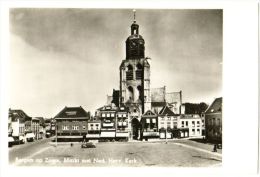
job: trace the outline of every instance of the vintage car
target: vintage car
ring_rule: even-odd
[[[35,136],[33,132],[27,132],[25,136],[27,142],[31,142],[34,141]]]
[[[83,142],[81,146],[81,148],[96,148],[96,145],[92,142]]]
[[[14,139],[12,136],[9,136],[8,139],[8,147],[12,147],[13,144],[15,140]]]

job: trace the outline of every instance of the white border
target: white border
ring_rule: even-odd
[[[163,175],[176,176],[251,176],[256,175],[257,166],[258,130],[258,89],[258,82],[257,29],[257,1],[239,1],[235,2],[213,1],[139,1],[102,1],[97,1],[21,1],[2,1],[1,4],[1,64],[0,68],[1,76],[0,102],[1,108],[0,131],[1,157],[1,166],[0,170],[1,176],[35,176],[39,177],[44,176],[86,176],[93,175],[97,176],[101,175],[112,176],[131,176],[136,175],[159,176]],[[223,158],[223,168],[122,168],[84,168],[80,167],[66,168],[47,168],[43,167],[39,168],[35,167],[19,168],[9,166],[7,162],[8,158],[7,137],[7,126],[8,105],[7,101],[8,91],[6,87],[8,75],[8,64],[9,48],[8,7],[36,7],[75,8],[124,8],[179,9],[224,9],[223,18],[224,35],[223,56]]]

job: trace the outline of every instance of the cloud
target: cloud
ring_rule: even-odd
[[[10,32],[11,64],[10,68],[11,74],[10,82],[11,96],[11,108],[23,108],[33,115],[52,117],[66,105],[84,106],[86,110],[94,110],[105,103],[107,94],[112,94],[112,88],[119,89],[119,65],[125,57],[125,41],[130,33],[130,26],[133,20],[132,10],[123,9],[10,9]],[[168,91],[176,91],[183,90],[183,98],[187,101],[208,100],[217,95],[221,94],[222,82],[222,68],[219,64],[222,60],[222,10],[153,10],[137,9],[137,21],[140,26],[140,34],[144,37],[146,44],[146,55],[152,58],[151,63],[151,83],[153,87],[167,86]]]

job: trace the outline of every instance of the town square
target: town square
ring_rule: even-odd
[[[9,161],[11,165],[24,166],[128,166],[132,167],[151,166],[196,167],[221,166],[222,158],[222,97],[221,92],[222,68],[222,10],[185,10],[181,11],[119,10],[59,9],[14,9],[9,10],[14,43],[23,41],[19,36],[23,36],[25,45],[36,46],[27,51],[20,51],[21,56],[28,56],[30,52],[34,52],[51,56],[37,60],[33,56],[30,62],[23,67],[13,67],[17,72],[24,68],[29,67],[26,71],[20,73],[26,78],[34,80],[28,92],[32,100],[25,99],[18,94],[11,95],[13,104],[9,107],[8,130]],[[175,34],[169,31],[168,35],[175,39],[175,43],[183,43],[183,49],[164,44],[166,35],[159,31],[169,28],[159,17],[164,17],[170,23],[179,23],[178,28],[172,27],[168,31],[177,30]],[[123,60],[114,59],[108,53],[109,59],[102,55],[98,59],[101,64],[90,64],[96,59],[92,59],[88,55],[94,56],[103,52],[106,53],[113,49],[118,51],[125,50]],[[102,41],[103,46],[121,42],[117,41],[120,30],[125,39],[125,45],[119,45],[115,48],[101,48],[91,45],[90,38],[93,42],[102,38],[115,41]],[[43,61],[48,60],[45,67],[53,72],[41,72],[37,74],[38,70],[31,67],[35,61]],[[112,20],[108,22],[106,14],[115,18],[120,14],[132,19],[122,19],[122,23],[128,21],[128,26],[120,25]],[[11,51],[14,61],[13,65],[18,66],[21,60],[14,47]],[[48,20],[50,14],[62,18],[67,26],[63,28],[56,19]],[[167,74],[162,74],[163,68],[156,68],[164,63],[170,67]],[[42,114],[34,115],[24,110],[34,107]],[[19,81],[15,82],[20,77],[14,72],[12,84],[16,85]],[[152,57],[145,55],[150,52],[156,56],[164,56],[165,60]],[[147,16],[154,16],[159,26],[154,25]],[[63,44],[54,38],[47,37],[54,34],[63,40]],[[76,43],[67,43],[66,37],[82,42]],[[108,71],[111,82],[100,74]],[[36,15],[45,22],[39,24],[37,19],[30,21]],[[43,29],[42,33],[47,36],[46,41],[37,34]],[[53,77],[56,81],[51,89],[48,86]],[[39,89],[39,93],[32,94],[40,85],[48,87]],[[98,92],[108,91],[107,95],[102,98]],[[90,94],[89,87],[94,87],[97,93]],[[193,43],[197,44],[189,50],[184,47]],[[36,33],[28,37],[27,30],[32,30]],[[47,99],[53,92],[57,94],[54,99]],[[154,44],[155,48],[150,51],[148,42]],[[174,59],[170,59],[175,51],[179,54]],[[40,104],[34,104],[33,99],[39,99],[43,95],[43,99],[36,101]],[[148,35],[152,34],[147,42],[143,36]],[[203,42],[211,40],[211,46],[207,45]],[[165,83],[166,75],[172,75]],[[56,110],[54,114],[50,114],[50,109]],[[187,22],[190,28],[183,28]],[[111,63],[115,61],[118,63],[116,67]],[[148,26],[139,24],[138,19],[142,22]],[[83,35],[89,37],[83,38],[76,35]],[[183,23],[179,21],[174,18],[183,19]],[[64,45],[64,52],[59,50]],[[60,56],[67,54],[67,59]],[[27,106],[19,104],[24,101]],[[85,73],[91,70],[95,73]],[[101,50],[96,53],[90,51]],[[24,24],[29,23],[30,28]],[[66,64],[71,63],[72,68]],[[57,105],[52,104],[58,100]],[[186,64],[185,59],[191,64]],[[97,67],[103,67],[102,71]],[[115,75],[110,72],[116,71]],[[86,67],[82,68],[84,62]],[[99,27],[105,25],[103,29]],[[78,29],[78,33],[73,32]],[[69,58],[73,56],[78,58]]]
[[[199,167],[220,167],[222,159],[221,149],[217,152],[212,152],[212,145],[208,144],[200,143],[190,140],[177,140],[165,142],[165,140],[161,141],[139,142],[107,142],[97,143],[95,148],[82,149],[79,143],[73,143],[73,147],[68,143],[60,143],[56,146],[49,138],[33,144],[26,144],[14,147],[10,152],[9,160],[12,165],[23,166],[87,166],[91,167],[95,166],[104,167],[113,166],[118,167],[122,166],[135,167]],[[32,150],[29,153],[27,149],[28,147]]]

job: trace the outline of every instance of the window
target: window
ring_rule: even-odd
[[[197,121],[197,127],[200,127],[200,121]]]
[[[105,115],[106,114],[102,113],[102,117],[105,117]]]
[[[195,135],[195,129],[192,129],[192,135]]]
[[[69,130],[69,126],[63,125],[62,128],[62,130]]]
[[[68,116],[76,115],[77,112],[75,111],[69,111],[65,112]]]
[[[72,128],[72,130],[79,130],[79,126],[73,125]]]
[[[111,117],[114,117],[116,115],[113,113],[111,113]]]
[[[167,122],[167,128],[170,127],[171,127],[171,122]]]
[[[200,134],[200,129],[197,129],[197,134]]]
[[[150,119],[146,119],[146,123],[150,123]]]
[[[192,121],[192,127],[195,127],[195,121]]]
[[[142,66],[139,62],[136,67],[136,79],[142,79]]]
[[[143,91],[142,86],[138,85],[140,86],[137,86],[138,94],[138,99],[142,101],[143,100],[142,97],[143,99],[142,89]]]
[[[107,110],[111,110],[111,106],[106,106],[105,110],[106,109]]]
[[[110,116],[109,112],[108,114],[106,114],[107,117],[111,117]]]
[[[152,120],[152,123],[156,123],[156,119],[154,117]]]
[[[186,121],[186,126],[188,126],[188,121]]]
[[[132,65],[128,65],[127,67],[126,76],[126,80],[133,80],[133,69]]]
[[[96,124],[96,129],[99,129],[99,124]]]
[[[169,120],[171,120],[171,117],[166,118]]]
[[[133,100],[134,98],[134,92],[133,87],[129,86],[128,89],[129,100]]]
[[[173,127],[176,128],[177,128],[177,122],[173,122]]]
[[[182,121],[182,127],[184,127],[184,121]]]
[[[122,117],[122,114],[118,114],[118,117]]]
[[[123,114],[123,117],[126,117],[126,114]]]
[[[82,127],[83,130],[86,130],[86,126],[84,124]]]
[[[213,121],[212,124],[213,126],[216,125],[215,118],[213,118],[212,121]]]

